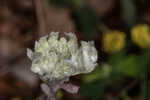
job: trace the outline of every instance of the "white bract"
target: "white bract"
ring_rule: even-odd
[[[31,70],[35,73],[39,74],[41,76],[45,77],[50,80],[57,79],[62,79],[74,75],[82,73],[88,73],[92,71],[93,71],[97,64],[97,51],[94,46],[94,42],[89,42],[81,41],[81,46],[79,46],[77,40],[76,36],[72,33],[65,33],[65,34],[69,39],[68,41],[65,37],[61,37],[59,40],[59,33],[57,32],[51,32],[49,36],[45,36],[40,38],[40,40],[35,42],[35,44],[34,53],[32,50],[28,49],[27,50],[27,55],[30,59],[32,61],[32,65]]]

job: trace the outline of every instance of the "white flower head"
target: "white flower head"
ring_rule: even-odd
[[[94,70],[97,64],[97,51],[95,47],[94,46],[94,42],[89,42],[81,41],[81,46],[78,45],[78,42],[76,37],[75,34],[71,33],[65,33],[65,34],[69,39],[68,41],[65,37],[61,37],[59,40],[59,33],[57,32],[51,32],[51,34],[40,38],[38,42],[37,40],[35,43],[34,53],[32,50],[28,49],[27,50],[27,55],[32,62],[31,70],[35,73],[40,74],[38,75],[43,76],[50,80],[57,79],[61,79],[72,76],[77,74],[84,73],[88,73]]]

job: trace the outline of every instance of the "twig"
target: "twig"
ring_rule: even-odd
[[[139,80],[137,79],[135,80],[125,88],[123,90],[121,93],[122,94],[129,90],[135,86]]]
[[[118,98],[122,98],[120,97],[124,96],[124,94],[136,85],[139,80],[137,79],[135,80],[130,84],[122,90],[118,97]]]
[[[47,31],[46,23],[45,12],[43,7],[43,3],[42,0],[33,0],[33,5],[34,3],[36,15],[38,24],[38,29],[39,35],[45,34]]]
[[[141,84],[142,92],[143,100],[150,100],[150,94],[149,96],[150,90],[150,80],[149,75],[150,77],[149,71],[144,74],[143,75],[141,78]]]

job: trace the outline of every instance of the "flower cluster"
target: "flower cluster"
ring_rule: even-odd
[[[35,44],[34,53],[32,50],[28,49],[27,50],[27,55],[30,59],[32,61],[32,65],[31,69],[34,73],[38,73],[41,76],[43,76],[50,80],[57,79],[62,79],[74,75],[82,73],[88,73],[92,71],[93,71],[97,64],[97,51],[94,46],[94,42],[93,41],[89,42],[81,41],[81,46],[79,46],[77,40],[76,36],[72,33],[65,33],[66,37],[70,38],[69,39],[68,41],[65,37],[60,37],[59,39],[59,33],[57,32],[51,32],[51,34],[40,38],[40,40],[35,42]]]

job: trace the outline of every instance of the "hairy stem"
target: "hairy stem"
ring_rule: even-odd
[[[77,93],[79,89],[79,87],[75,85],[69,83],[65,83],[63,82],[68,81],[68,77],[67,79],[57,80],[49,81],[46,85],[46,83],[41,84],[41,88],[45,95],[40,97],[40,99],[38,100],[56,100],[56,96],[59,89],[63,89],[68,92],[71,93]]]

